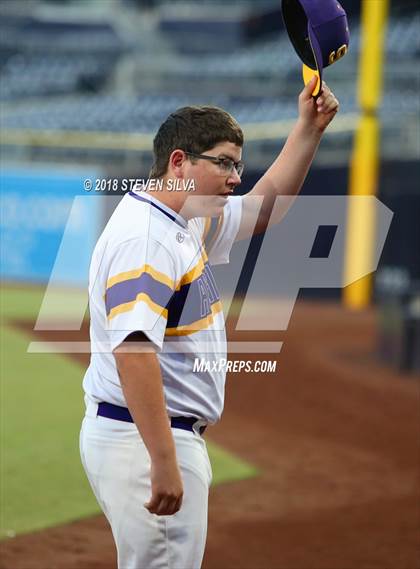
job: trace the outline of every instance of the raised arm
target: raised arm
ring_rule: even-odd
[[[339,102],[324,82],[321,96],[315,100],[311,95],[316,81],[315,77],[306,85],[299,97],[299,117],[282,150],[273,163],[243,200],[242,220],[237,239],[242,239],[262,232],[267,228],[276,196],[291,196],[284,200],[284,207],[277,210],[276,218],[271,223],[280,221],[302,186],[315,155],[323,133],[335,116],[339,109]],[[259,210],[256,224],[257,209]]]

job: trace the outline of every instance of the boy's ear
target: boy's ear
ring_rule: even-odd
[[[184,161],[185,157],[185,155],[182,151],[178,150],[176,150],[172,153],[173,155],[173,166],[177,167],[181,166]]]
[[[176,177],[182,177],[183,174],[182,167],[186,159],[185,153],[179,149],[175,149],[171,154],[169,160],[169,165],[172,169]]]

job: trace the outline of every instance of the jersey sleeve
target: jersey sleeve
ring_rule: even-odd
[[[150,239],[134,239],[119,245],[113,250],[106,276],[106,282],[104,298],[106,314],[107,328],[109,334],[111,349],[115,348],[129,335],[134,332],[143,332],[159,351],[162,347],[168,316],[167,306],[174,292],[176,284],[175,264],[170,254],[163,245]]]
[[[233,196],[228,198],[227,203],[223,209],[222,215],[217,218],[205,218],[203,226],[203,238],[210,263],[214,265],[229,263],[230,252],[239,230],[242,213],[242,196]]]

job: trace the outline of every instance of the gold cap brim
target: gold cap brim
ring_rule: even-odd
[[[317,76],[318,80],[315,88],[312,93],[312,96],[316,97],[320,94],[321,88],[321,83],[319,74],[318,70],[315,70],[311,68],[304,64],[303,63],[302,71],[304,84],[306,85],[310,82],[314,75]]]

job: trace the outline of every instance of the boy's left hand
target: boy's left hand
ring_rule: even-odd
[[[322,83],[322,91],[319,97],[315,99],[311,96],[316,85],[317,77],[315,76],[303,89],[299,97],[299,119],[306,125],[313,128],[314,127],[322,132],[326,129],[337,113],[339,109],[339,102],[325,82]]]

